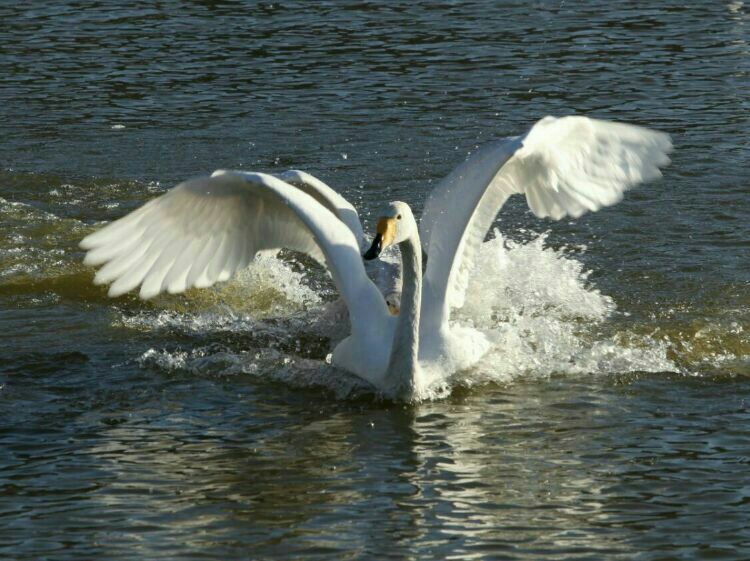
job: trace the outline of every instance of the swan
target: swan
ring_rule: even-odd
[[[407,402],[424,398],[438,371],[444,376],[472,366],[488,351],[489,343],[481,332],[450,323],[450,309],[460,307],[476,255],[499,210],[511,194],[523,194],[531,211],[538,217],[575,217],[619,202],[627,188],[662,176],[659,168],[668,164],[672,145],[668,134],[636,126],[577,116],[543,118],[522,135],[488,143],[460,164],[428,195],[419,226],[408,203],[389,202],[379,214],[372,244],[366,244],[357,212],[343,197],[309,174],[292,170],[276,176],[254,172],[218,170],[208,177],[192,178],[83,239],[80,245],[87,253],[83,263],[100,267],[93,282],[110,285],[109,296],[118,296],[140,286],[140,298],[148,299],[162,292],[179,293],[190,287],[207,287],[226,280],[247,266],[258,252],[287,248],[305,253],[327,268],[350,314],[350,335],[337,344],[332,353],[332,363],[369,381],[386,397]],[[402,285],[398,315],[369,277],[365,265],[391,246],[398,246],[401,255]]]

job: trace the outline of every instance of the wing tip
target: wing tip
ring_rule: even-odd
[[[147,301],[155,297],[162,292],[161,291],[160,287],[148,289],[144,283],[140,288],[138,296],[142,301]]]
[[[107,293],[108,297],[113,298],[119,297],[127,292],[128,292],[128,290],[124,290],[121,288],[116,287],[114,283],[110,288],[109,288]],[[103,283],[98,283],[101,284],[105,284]]]
[[[98,259],[93,255],[93,251],[89,250],[86,254],[83,260],[83,265],[94,267],[104,264],[109,259]]]

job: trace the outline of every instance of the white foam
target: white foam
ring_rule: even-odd
[[[603,374],[639,371],[657,372],[678,370],[667,356],[667,344],[644,337],[607,335],[602,327],[615,310],[614,301],[592,285],[582,263],[566,253],[546,246],[547,236],[543,234],[524,244],[506,240],[496,231],[495,238],[485,242],[480,250],[477,268],[472,274],[464,307],[455,314],[458,321],[471,324],[483,331],[492,342],[492,348],[477,367],[453,378],[468,386],[488,381],[506,382],[522,376],[545,377],[555,374]]]
[[[471,318],[477,326],[494,327],[501,321],[513,321],[521,317],[549,316],[570,319],[578,318],[593,321],[600,321],[610,315],[616,308],[610,297],[601,294],[588,280],[590,272],[585,270],[582,263],[565,254],[564,250],[555,250],[546,246],[547,235],[543,234],[526,243],[520,243],[507,240],[496,230],[493,238],[484,243],[480,249],[476,268],[471,274],[465,305],[456,315],[460,318]]]
[[[77,265],[69,260],[67,250],[62,248],[78,233],[81,223],[74,219],[60,218],[55,215],[25,203],[9,201],[0,197],[0,219],[3,223],[3,228],[0,232],[0,280],[21,276],[46,277],[73,271]]]
[[[201,347],[187,351],[172,351],[149,349],[137,359],[138,364],[145,368],[154,368],[172,373],[183,372],[197,376],[223,376],[250,375],[300,388],[317,388],[331,391],[339,399],[344,399],[376,394],[375,389],[365,381],[352,374],[338,370],[326,362],[288,356],[274,349],[264,349],[256,351],[235,352],[224,348]]]

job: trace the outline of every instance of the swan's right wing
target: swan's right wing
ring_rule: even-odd
[[[146,299],[163,292],[177,293],[192,287],[206,287],[229,278],[248,265],[258,251],[285,248],[304,252],[327,266],[340,293],[348,306],[353,331],[366,331],[377,326],[379,317],[387,318],[387,309],[378,290],[366,275],[358,244],[349,228],[313,197],[277,178],[266,174],[242,172],[216,172],[210,177],[200,177],[184,182],[133,212],[86,237],[80,246],[88,251],[84,263],[96,266],[103,265],[94,279],[97,284],[111,283],[109,296],[116,296],[140,286],[140,297]]]
[[[364,243],[364,235],[362,225],[357,210],[341,195],[322,181],[307,172],[296,170],[288,170],[275,176],[305,192],[316,200],[341,220],[353,233],[361,248]]]
[[[672,147],[668,134],[635,126],[574,116],[560,118],[546,117],[538,122],[523,136],[493,142],[473,154],[438,185],[428,198],[420,224],[420,233],[427,258],[422,310],[428,329],[437,330],[448,321],[450,308],[462,306],[469,272],[473,266],[476,254],[498,212],[510,195],[524,194],[531,210],[536,216],[557,219],[567,216],[577,217],[587,211],[594,211],[621,201],[624,191],[635,185],[661,176],[659,168],[669,163],[668,154]]]

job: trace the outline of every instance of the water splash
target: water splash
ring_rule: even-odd
[[[163,294],[152,300],[153,309],[143,311],[138,315],[123,321],[133,327],[143,327],[188,326],[191,331],[210,330],[219,325],[223,329],[245,330],[255,320],[269,318],[286,318],[319,305],[328,292],[297,262],[269,256],[259,256],[245,269],[228,282],[219,284],[209,289],[190,289],[183,295],[174,296]]]
[[[3,225],[0,229],[0,283],[16,280],[27,281],[45,276],[67,274],[76,270],[79,266],[67,258],[74,241],[81,231],[80,222],[72,219],[66,219],[26,203],[10,201],[0,197],[0,221]]]
[[[563,249],[549,248],[545,234],[523,243],[506,240],[497,231],[494,238],[483,244],[463,308],[454,312],[456,324],[477,329],[486,335],[492,344],[489,354],[473,369],[448,376],[436,376],[425,397],[442,398],[458,386],[470,387],[491,382],[506,383],[522,377],[547,377],[554,374],[585,375],[641,371],[654,372],[679,370],[668,356],[668,343],[647,337],[607,330],[608,319],[617,312],[613,300],[593,286],[583,264]],[[224,346],[172,351],[149,349],[139,360],[144,367],[193,373],[232,375],[240,373],[264,376],[296,386],[326,387],[338,396],[359,395],[373,388],[351,383],[352,376],[330,366],[329,349],[349,328],[342,318],[346,313],[323,275],[306,275],[293,264],[273,257],[263,257],[232,283],[209,291],[196,291],[189,310],[152,310],[121,319],[122,324],[135,329],[169,329],[193,334],[246,333],[243,344],[250,347],[239,351]],[[274,305],[268,306],[251,295],[274,290]],[[243,295],[243,305],[238,308],[227,304],[236,295]],[[313,332],[319,338],[312,340],[308,337]]]
[[[599,322],[609,316],[616,309],[612,298],[602,294],[589,281],[590,271],[586,271],[582,263],[567,254],[564,248],[557,250],[547,246],[548,234],[542,234],[525,243],[506,240],[499,231],[495,229],[493,238],[484,243],[480,249],[476,268],[472,273],[464,307],[457,313],[459,317],[473,320],[478,327],[494,328],[501,321],[514,321],[522,317],[538,317],[544,315],[572,320],[577,319]]]
[[[615,373],[676,371],[677,367],[667,356],[668,346],[662,341],[656,341],[646,337],[623,337],[622,332],[608,333],[606,322],[617,310],[611,297],[602,294],[589,280],[590,273],[582,263],[562,249],[547,247],[547,235],[543,234],[525,243],[508,241],[496,230],[495,237],[484,243],[480,250],[477,269],[472,273],[465,305],[456,315],[458,322],[471,324],[483,331],[493,343],[493,347],[477,367],[456,377],[462,384],[471,385],[488,381],[505,382],[521,377],[545,377],[555,374],[606,374]]]
[[[664,307],[650,319],[627,319],[627,310],[619,313],[612,298],[596,288],[577,253],[585,248],[572,250],[551,248],[547,233],[523,242],[510,241],[498,232],[481,247],[463,308],[452,313],[456,324],[481,330],[492,344],[489,352],[475,368],[448,376],[437,372],[427,397],[439,398],[456,388],[557,375],[604,375],[638,372],[678,372],[688,374],[733,372],[750,373],[750,332],[742,328],[745,315],[735,311],[744,291],[720,300],[712,311],[676,307],[673,315]],[[164,335],[165,342],[178,340],[188,349],[199,349],[208,356],[222,352],[211,365],[200,357],[186,358],[192,350],[151,350],[163,354],[164,361],[144,360],[143,366],[160,370],[181,369],[197,373],[233,372],[239,367],[223,360],[233,354],[239,358],[274,351],[252,368],[271,379],[283,379],[292,386],[330,387],[337,396],[352,394],[351,389],[342,389],[340,379],[348,377],[325,362],[334,345],[349,333],[348,317],[328,275],[303,259],[282,253],[279,257],[263,256],[231,281],[207,290],[191,290],[179,296],[163,295],[147,303],[128,297],[117,307],[114,326]],[[0,211],[7,225],[0,246],[0,291],[18,297],[39,292],[110,304],[103,290],[90,284],[91,273],[78,259],[77,241],[91,228],[74,218],[65,218],[28,204],[0,199]],[[68,199],[81,189],[60,183],[55,188]],[[222,341],[226,348],[216,350],[216,341]],[[171,354],[180,359],[168,366]],[[672,316],[688,314],[689,321]]]
[[[280,382],[295,388],[312,388],[332,392],[337,399],[355,399],[376,395],[376,390],[369,383],[354,375],[335,368],[325,361],[315,360],[289,355],[275,349],[264,349],[237,352],[229,348],[220,346],[207,346],[193,349],[189,351],[182,350],[171,352],[165,350],[149,349],[137,359],[137,363],[144,368],[152,368],[171,373],[182,373],[198,376],[214,376],[227,377],[239,375],[248,375],[267,381]]]
[[[508,383],[522,378],[542,379],[555,375],[606,375],[636,372],[677,372],[688,375],[750,375],[750,333],[747,329],[747,286],[722,287],[721,293],[703,293],[700,301],[671,302],[669,306],[652,306],[649,302],[623,301],[619,312],[612,298],[595,287],[579,255],[585,248],[552,248],[547,234],[533,235],[523,243],[510,240],[497,233],[480,248],[477,268],[472,275],[464,307],[453,312],[454,323],[483,331],[492,346],[482,361],[471,370],[450,376],[436,375],[428,397],[441,397],[458,386],[471,387],[487,383]],[[37,305],[54,305],[60,298],[99,303],[115,311],[114,327],[144,331],[170,345],[177,340],[188,349],[201,349],[210,356],[218,340],[227,346],[222,352],[253,355],[269,349],[276,353],[259,363],[258,370],[271,379],[284,378],[288,384],[335,388],[344,374],[326,363],[326,357],[349,330],[346,312],[328,275],[302,257],[283,253],[278,257],[262,257],[231,281],[209,289],[191,290],[182,295],[163,295],[143,304],[132,295],[116,303],[106,298],[106,289],[91,285],[92,270],[81,265],[77,243],[92,227],[64,213],[69,201],[88,197],[90,189],[62,183],[44,185],[51,198],[50,206],[0,200],[0,212],[4,225],[0,232],[0,295]],[[96,200],[103,213],[112,198]],[[139,185],[139,192],[159,188],[157,184]],[[156,369],[167,369],[166,363],[143,362]],[[335,395],[349,395],[348,391],[338,388]],[[210,371],[222,371],[221,360]],[[200,361],[190,371],[200,372]]]

